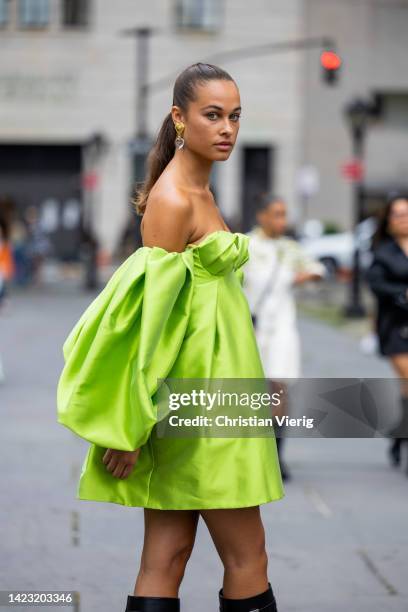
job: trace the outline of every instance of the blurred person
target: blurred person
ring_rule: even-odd
[[[140,230],[140,223],[138,217],[134,211],[131,211],[127,218],[119,239],[115,254],[121,261],[127,257],[138,248],[142,245]]]
[[[311,258],[294,238],[286,235],[288,227],[287,208],[285,201],[281,198],[267,192],[259,198],[256,215],[257,225],[248,233],[250,258],[244,269],[244,287],[251,310],[258,344],[266,377],[271,380],[272,392],[283,388],[286,392],[288,388],[280,379],[298,379],[301,375],[301,363],[300,340],[296,320],[296,306],[294,288],[308,281],[321,280],[326,274],[326,266]],[[292,476],[282,457],[283,433],[285,428],[277,426],[277,443],[283,480],[289,480]],[[275,416],[285,416],[288,411],[287,392],[285,394]]]
[[[388,358],[395,372],[400,379],[401,405],[401,416],[398,424],[388,432],[391,442],[388,452],[392,465],[399,466],[401,461],[401,444],[408,440],[408,197],[400,194],[391,194],[381,215],[380,221],[372,242],[373,260],[366,274],[367,281],[376,298],[376,332],[378,336],[378,351],[380,355]]]
[[[167,113],[148,157],[146,182],[137,190],[134,202],[141,221],[143,244],[118,268],[102,292],[80,318],[63,345],[65,364],[57,389],[58,421],[92,443],[82,467],[78,497],[144,508],[145,532],[140,567],[133,594],[128,596],[126,611],[179,612],[180,606],[178,591],[194,544],[199,516],[203,517],[224,567],[223,585],[218,593],[221,612],[277,611],[275,598],[267,573],[267,554],[260,505],[284,497],[275,437],[161,436],[157,429],[157,382],[159,378],[174,377],[210,380],[220,378],[264,378],[247,301],[242,288],[242,266],[248,257],[248,236],[228,229],[208,185],[213,162],[228,160],[238,135],[241,107],[238,86],[228,73],[216,66],[199,62],[186,68],[175,80],[172,109]]]
[[[4,294],[5,282],[3,277],[0,272],[0,316],[1,318],[2,311],[2,307],[4,298]],[[0,353],[0,384],[2,384],[5,380],[5,374],[2,357],[1,352]]]
[[[0,218],[3,224],[7,227],[7,231],[9,232],[11,225],[13,219],[14,219],[16,211],[16,206],[15,202],[11,196],[2,194],[0,196]]]
[[[0,218],[0,317],[2,313],[8,293],[8,285],[12,279],[14,274],[14,264],[11,246],[9,240],[9,224],[5,218]],[[0,353],[0,383],[4,382],[5,376],[1,355]]]
[[[45,259],[51,252],[51,243],[41,226],[38,210],[35,205],[29,205],[24,212],[24,218],[26,222],[28,235],[27,238],[27,247],[26,251],[29,262],[30,274],[30,281],[36,286],[42,286],[42,270]]]
[[[28,245],[28,232],[26,224],[24,223],[22,219],[17,217],[11,222],[10,238],[15,266],[14,282],[20,286],[25,286],[29,283],[30,277],[29,261],[27,245]]]
[[[8,287],[15,274],[15,264],[13,256],[12,247],[10,240],[10,231],[9,224],[4,219],[0,218],[0,274],[3,280],[2,285],[3,302],[8,294]]]
[[[84,288],[92,291],[99,288],[98,269],[98,263],[99,241],[93,228],[86,225],[82,224],[80,228],[80,247],[81,259],[84,265]]]
[[[5,287],[5,280],[0,270],[0,318],[2,314],[2,310],[6,292]],[[2,384],[5,380],[5,373],[2,358],[1,351],[0,354],[0,384]],[[0,237],[0,241],[1,243],[1,239]]]

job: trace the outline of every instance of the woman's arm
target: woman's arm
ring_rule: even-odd
[[[323,275],[321,273],[313,272],[298,272],[294,278],[293,283],[295,285],[299,285],[309,281],[319,281],[323,279]]]
[[[160,247],[169,252],[180,252],[184,251],[191,232],[191,221],[192,217],[190,204],[185,201],[155,196],[155,198],[149,199],[148,210],[144,215],[143,224],[143,247]],[[125,479],[131,474],[140,454],[141,447],[133,451],[124,451],[112,449],[107,449],[102,460],[109,472],[114,476],[121,479]]]
[[[307,253],[303,246],[293,239],[290,244],[293,249],[295,254],[294,259],[294,270],[295,274],[293,282],[294,285],[299,285],[309,281],[320,281],[327,275],[327,271],[323,263],[322,263]]]
[[[394,300],[394,302],[403,308],[408,308],[407,292],[408,288],[406,284],[392,281],[387,278],[387,272],[384,263],[376,257],[366,273],[366,279],[373,293],[379,297],[388,297]]]

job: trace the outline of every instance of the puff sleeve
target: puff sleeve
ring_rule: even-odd
[[[235,262],[234,269],[234,273],[242,289],[244,286],[245,280],[244,267],[249,259],[249,236],[240,234],[240,239],[238,243],[237,250],[237,256]]]
[[[244,285],[244,273],[242,268],[239,268],[235,270],[235,275],[241,287],[245,286]]]
[[[145,444],[157,419],[156,408],[151,398],[157,390],[157,378],[166,378],[176,359],[187,328],[193,291],[194,270],[192,251],[169,252],[159,247],[141,247],[126,259],[112,276],[105,287],[83,313],[63,344],[64,366],[57,385],[57,406],[58,422],[90,442],[106,448],[131,451]]]

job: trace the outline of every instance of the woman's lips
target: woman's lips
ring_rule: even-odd
[[[232,146],[233,145],[229,143],[227,144],[216,144],[215,146],[220,149],[223,150],[229,150]]]

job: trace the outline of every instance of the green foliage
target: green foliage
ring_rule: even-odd
[[[335,234],[343,231],[343,229],[339,224],[338,222],[331,220],[326,220],[324,221],[323,222],[323,233],[324,235],[331,234]]]

